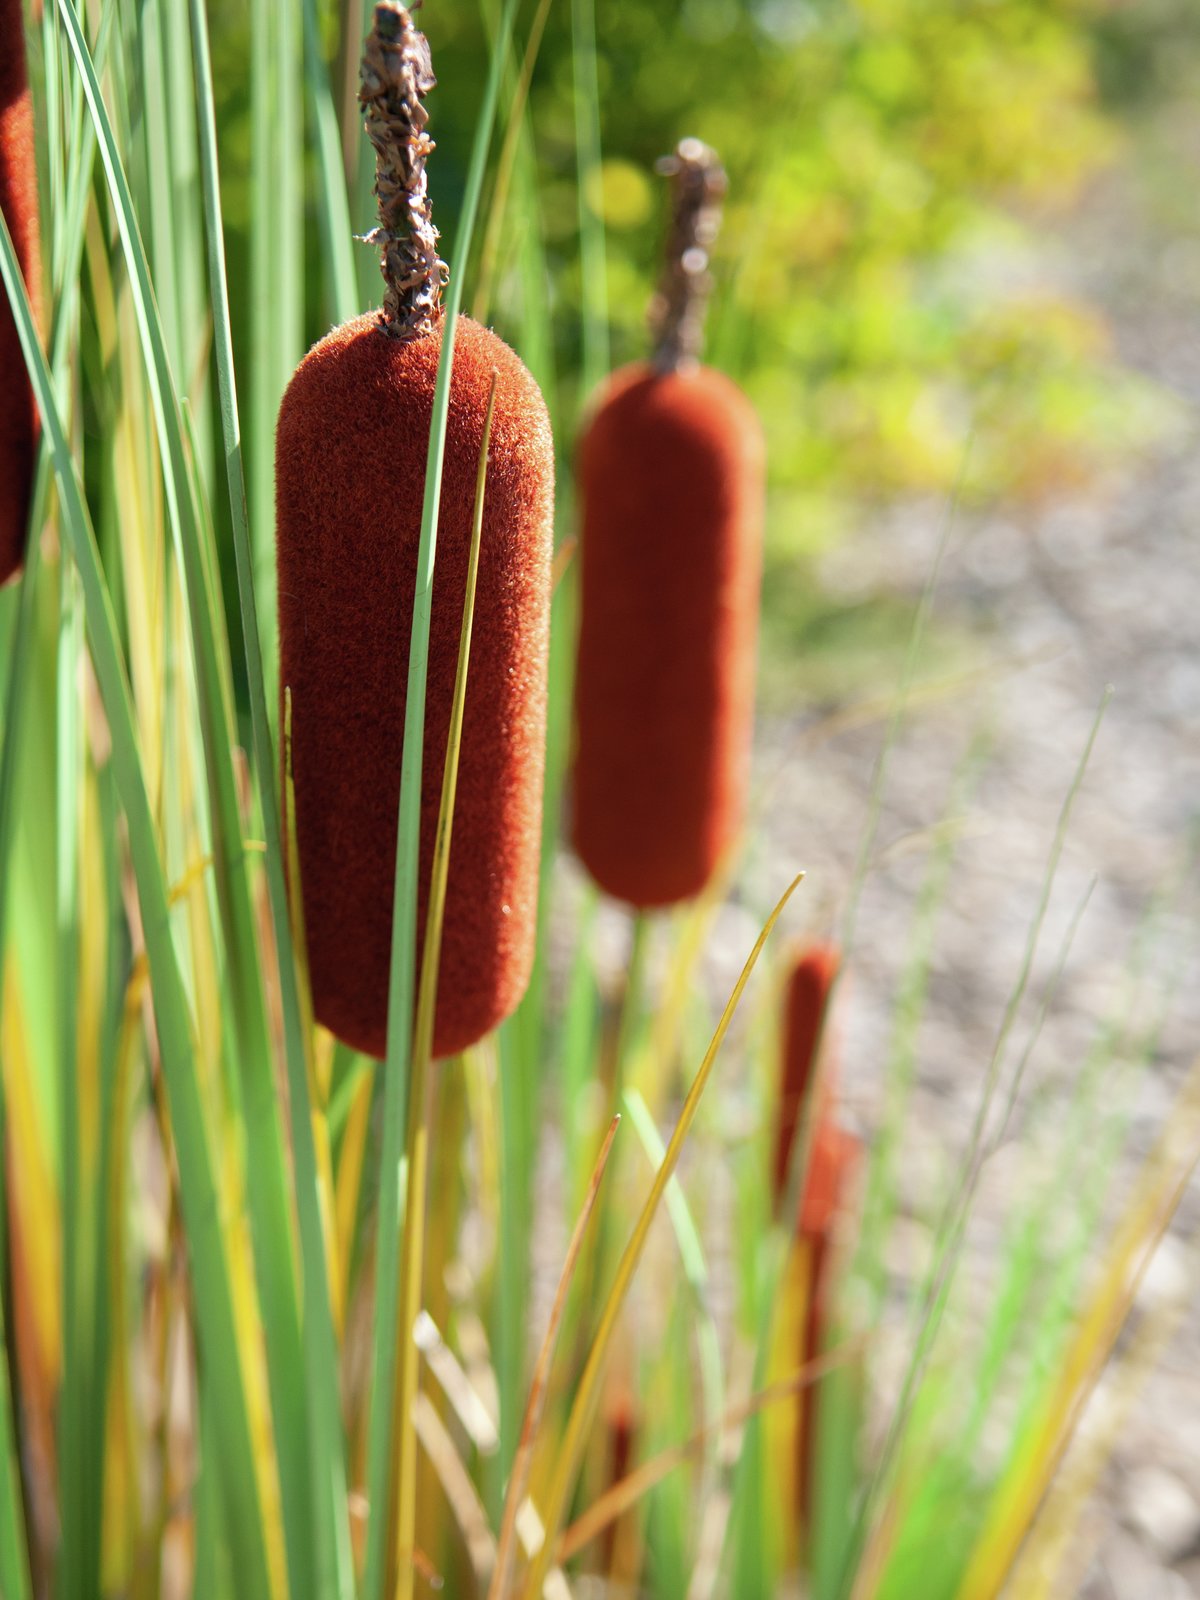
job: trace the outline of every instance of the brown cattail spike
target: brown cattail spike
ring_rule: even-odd
[[[798,953],[787,985],[781,1050],[779,1098],[772,1179],[773,1197],[777,1207],[784,1195],[796,1135],[808,1110],[808,1102],[825,1033],[827,1008],[840,966],[840,952],[831,944],[813,944]],[[814,1113],[819,1117],[824,1108],[818,1104]],[[828,1080],[824,1087],[828,1098]]]
[[[674,159],[679,199],[669,261],[653,319],[660,338],[656,360],[627,366],[608,379],[580,442],[581,561],[572,836],[576,851],[599,887],[641,909],[667,906],[701,893],[730,854],[744,817],[752,730],[765,471],[765,442],[751,403],[729,378],[698,362],[708,247],[716,230],[716,198],[725,182],[714,154],[696,140],[686,140]]]
[[[436,146],[426,131],[429,118],[422,101],[436,84],[427,37],[415,28],[410,11],[395,0],[378,0],[363,57],[359,100],[365,111],[367,133],[376,152],[376,192],[380,223],[362,241],[380,247],[382,274],[387,286],[382,314],[383,327],[393,335],[405,340],[432,332],[440,317],[440,296],[449,272],[437,253],[438,230],[433,226],[426,174],[427,158]]]
[[[376,149],[388,305],[329,332],[300,363],[282,400],[276,436],[276,525],[281,683],[291,695],[296,842],[315,1018],[355,1048],[379,1056],[385,1054],[398,812],[409,656],[432,411],[446,325],[437,308],[445,271],[437,258],[423,165],[430,148],[420,96],[434,83],[426,44],[403,6],[378,4],[363,67],[364,100]],[[430,622],[417,897],[419,971],[457,672],[483,434],[495,383],[474,616],[431,1051],[439,1059],[472,1046],[514,1010],[525,990],[535,956],[546,711],[554,457],[549,418],[537,384],[516,356],[493,332],[463,316],[457,323]]]
[[[650,308],[649,321],[655,347],[653,364],[660,373],[673,372],[697,363],[703,348],[704,320],[712,285],[709,269],[710,251],[720,229],[723,202],[727,189],[727,175],[715,151],[698,139],[687,138],[679,142],[675,152],[658,163],[657,171],[673,180],[673,218],[660,285]]]

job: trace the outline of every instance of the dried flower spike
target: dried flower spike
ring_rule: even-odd
[[[580,444],[581,538],[581,613],[576,685],[577,748],[573,792],[573,843],[589,872],[605,891],[640,908],[670,905],[703,891],[737,837],[745,807],[752,725],[765,466],[762,432],[747,398],[727,377],[698,363],[707,263],[723,180],[715,156],[697,141],[684,140],[673,159],[676,204],[667,265],[653,318],[659,339],[655,360],[622,369],[609,380]]]
[[[291,689],[296,823],[310,973],[317,1018],[350,1045],[379,1057],[385,1052],[398,805],[409,645],[432,401],[442,343],[439,297],[445,277],[430,216],[423,164],[431,148],[421,98],[433,84],[427,45],[404,6],[378,3],[363,65],[363,100],[376,153],[386,307],[332,330],[301,362],[282,401],[277,434],[277,547],[282,685]],[[548,416],[538,386],[513,352],[485,327],[458,319],[431,619],[423,767],[418,929],[423,931],[455,676],[479,454],[493,371],[498,375],[434,1030],[434,1054],[458,1053],[496,1026],[520,1001],[533,963],[543,775],[554,457]]]
[[[40,279],[38,202],[34,150],[33,111],[27,76],[22,0],[0,0],[0,207],[9,228],[36,314]],[[15,574],[23,564],[33,476],[37,430],[36,409],[14,320],[6,298],[0,306],[0,584]]]
[[[651,305],[649,320],[655,347],[653,362],[658,371],[666,373],[697,363],[703,344],[704,318],[713,283],[709,269],[710,252],[721,225],[723,200],[727,190],[727,176],[715,152],[700,140],[688,138],[680,142],[674,154],[659,161],[657,170],[672,180],[674,195],[672,229],[658,291]]]
[[[381,248],[381,271],[387,286],[382,316],[387,331],[404,339],[433,332],[437,322],[448,269],[437,253],[438,230],[433,225],[425,164],[436,145],[426,132],[429,117],[422,100],[436,85],[427,38],[414,27],[409,10],[385,0],[375,7],[374,24],[366,44],[361,70],[360,104],[364,107],[367,133],[376,152],[376,193],[380,221],[363,241]]]

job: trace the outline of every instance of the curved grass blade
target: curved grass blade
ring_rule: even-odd
[[[488,1600],[503,1600],[515,1550],[518,1513],[525,1498],[543,1414],[557,1338],[566,1309],[568,1294],[620,1120],[617,1114],[611,1122],[597,1158],[585,1197],[572,1234],[532,1381],[518,1446],[506,1493],[503,1518]]]
[[[871,1525],[914,1405],[946,1303],[946,1297],[959,1258],[969,1207],[991,1145],[984,1135],[999,1084],[1007,1044],[1027,988],[1073,810],[1111,694],[1106,689],[1059,815],[1035,911],[1026,939],[1022,963],[998,1030],[956,1185],[937,1233],[933,1262],[922,1292],[920,1325],[900,1392],[858,1513],[841,1580],[842,1592],[849,1587],[852,1573],[873,1536]]]
[[[872,862],[892,755],[910,706],[918,666],[944,562],[954,529],[972,444],[968,438],[955,488],[946,508],[934,556],[914,615],[896,692],[890,697],[886,728],[873,770],[866,815],[841,921],[840,940],[843,972],[853,952],[859,908]],[[769,1241],[762,1276],[761,1310],[754,1369],[754,1384],[761,1388],[767,1377],[775,1307],[791,1244],[786,1229],[776,1227]],[[811,1117],[804,1117],[794,1143],[779,1215],[793,1217],[806,1181],[813,1128]],[[747,1521],[741,1507],[748,1496],[753,1475],[751,1453],[745,1453],[738,1465],[728,1526],[731,1536]],[[817,1103],[820,1093],[821,1063],[810,1091],[809,1104]],[[816,1574],[815,1592],[819,1597],[826,1592],[820,1574]],[[841,977],[835,979],[829,1003],[833,1000]]]
[[[731,1408],[684,1441],[658,1453],[608,1489],[562,1533],[558,1555],[563,1564],[570,1560],[641,1500],[678,1467],[705,1454],[721,1438],[737,1431],[770,1407],[794,1399],[796,1395],[857,1358],[862,1353],[862,1340],[853,1340],[816,1359]]]
[[[217,139],[207,21],[203,0],[189,0],[197,93],[201,166],[216,361],[254,751],[266,847],[265,869],[278,963],[303,1272],[305,1367],[312,1428],[318,1594],[350,1597],[354,1583],[337,1373],[338,1369],[309,1102],[307,1030],[288,909],[274,751],[271,738],[253,582],[253,556],[247,523],[247,505],[221,221]]]
[[[375,1273],[376,1301],[372,1343],[372,1414],[368,1448],[368,1497],[376,1512],[369,1523],[364,1600],[383,1600],[386,1517],[377,1513],[388,1504],[390,1435],[395,1392],[402,1171],[410,1097],[416,932],[416,912],[427,670],[433,580],[456,327],[498,99],[500,80],[519,0],[506,0],[477,122],[446,301],[440,358],[432,410],[411,630],[398,819],[389,998],[383,1145]]]
[[[696,1337],[699,1350],[704,1421],[707,1426],[716,1422],[724,1406],[725,1384],[719,1331],[709,1303],[709,1275],[702,1242],[684,1191],[676,1175],[672,1177],[665,1195],[666,1208],[676,1239],[696,1319]],[[635,1086],[624,1091],[623,1098],[646,1154],[653,1166],[660,1166],[665,1156],[665,1149],[653,1117],[645,1100]]]
[[[198,1330],[209,1382],[223,1399],[218,1408],[221,1460],[229,1492],[231,1538],[241,1593],[247,1600],[260,1600],[277,1592],[270,1572],[244,1375],[241,1366],[230,1272],[221,1230],[220,1205],[208,1142],[186,998],[171,934],[168,900],[140,758],[129,687],[117,639],[110,598],[100,564],[94,536],[7,225],[0,216],[0,266],[57,475],[63,527],[82,582],[86,625],[112,742],[112,762],[128,832],[153,986],[160,1051],[170,1099],[180,1180],[187,1221]]]
[[[267,1350],[267,1365],[292,1599],[307,1600],[313,1581],[309,1479],[310,1449],[290,1196],[267,1022],[227,717],[226,680],[216,642],[212,595],[190,493],[183,423],[133,203],[90,53],[72,0],[59,0],[59,9],[92,116],[124,251],[160,443],[169,515],[185,578],[211,812],[217,897],[225,946],[225,971],[240,1073],[247,1148],[255,1154],[246,1164],[247,1194]]]
[[[41,562],[41,529],[45,518],[52,469],[44,437],[39,442],[24,567],[21,573],[5,694],[2,740],[0,744],[0,885],[8,882],[8,864],[15,822],[14,797],[21,734],[27,701],[26,676],[29,669],[36,609],[36,591]],[[84,244],[84,222],[95,150],[95,134],[89,119],[81,117],[71,156],[72,183],[54,241],[54,308],[48,363],[58,385],[61,381],[79,295],[78,275]],[[96,45],[96,61],[102,64],[106,58],[116,8],[105,8]],[[9,894],[0,892],[0,964],[4,954]],[[56,53],[48,65],[47,82],[55,80]],[[47,13],[47,31],[56,14],[50,9]],[[0,1010],[4,1002],[0,984]]]
[[[427,1393],[419,1392],[414,1409],[414,1426],[425,1455],[442,1488],[471,1563],[476,1589],[483,1589],[493,1568],[495,1554],[494,1540],[484,1507],[468,1469],[450,1431]]]
[[[8,884],[8,866],[15,826],[14,798],[23,724],[28,699],[27,676],[31,666],[41,548],[40,534],[46,510],[51,468],[44,436],[39,442],[24,569],[21,576],[6,688],[2,743],[0,747],[0,886]],[[52,271],[56,293],[49,357],[51,370],[61,376],[78,300],[78,270],[83,247],[85,214],[94,152],[94,132],[80,105],[72,105],[72,138],[65,203],[51,208],[54,227]],[[23,1600],[30,1594],[30,1576],[13,1435],[5,1331],[0,1307],[0,1594]],[[46,79],[55,101],[47,110],[56,119],[58,52],[50,50],[46,59]],[[3,973],[9,892],[0,887],[0,969]],[[97,44],[97,58],[105,59],[114,12],[104,13]],[[0,1258],[2,1262],[6,1227],[3,1185],[0,1181]],[[0,1078],[0,1142],[4,1137],[3,1083]],[[51,8],[43,42],[52,42],[54,15]],[[51,172],[57,185],[58,163],[51,159]],[[3,985],[0,981],[0,1010],[3,1004]],[[52,144],[59,145],[52,126]]]
[[[1186,1313],[1189,1296],[1174,1295],[1145,1313],[1120,1357],[1120,1364],[1112,1376],[1103,1415],[1085,1439],[1075,1438],[1077,1460],[1066,1460],[1054,1476],[1010,1573],[1011,1592],[1029,1600],[1055,1600],[1056,1596],[1077,1595],[1084,1589],[1093,1552],[1090,1540],[1081,1536],[1077,1526],[1097,1493],[1104,1473],[1127,1440],[1134,1409],[1147,1382],[1159,1368]]]
[[[533,1563],[524,1593],[527,1600],[537,1600],[556,1555],[558,1536],[576,1480],[593,1415],[608,1349],[626,1295],[649,1236],[650,1229],[678,1161],[729,1026],[765,944],[804,874],[794,878],[770,915],[747,960],[683,1104],[664,1157],[619,1264],[579,1381],[561,1442],[544,1514],[545,1540]]]
[[[896,1205],[896,1174],[910,1096],[918,1065],[918,1040],[933,964],[937,923],[944,905],[959,835],[957,827],[949,826],[936,833],[907,939],[907,956],[893,1009],[892,1031],[884,1073],[885,1103],[882,1125],[873,1142],[862,1206],[862,1221],[852,1271],[868,1281],[877,1315],[881,1314],[886,1274],[882,1258]],[[947,821],[963,816],[974,794],[988,751],[988,741],[976,738],[959,769],[946,811]]]
[[[959,1600],[988,1600],[1000,1590],[1042,1502],[1052,1478],[1128,1316],[1154,1251],[1166,1232],[1200,1160],[1200,1065],[1197,1061],[1157,1144],[1145,1161],[1137,1188],[1115,1233],[1098,1286],[1084,1312],[1046,1404],[1024,1448],[1016,1453],[1000,1486],[958,1592]]]

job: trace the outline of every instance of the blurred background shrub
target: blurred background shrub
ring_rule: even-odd
[[[1200,39],[1200,20],[1184,0],[603,0],[596,13],[603,164],[584,205],[605,224],[612,364],[645,352],[644,322],[663,232],[665,199],[653,163],[684,134],[696,134],[721,150],[732,180],[710,325],[709,357],[748,388],[768,427],[772,474],[765,626],[769,655],[791,656],[823,618],[813,611],[809,561],[883,500],[903,496],[1039,499],[1088,482],[1106,465],[1155,438],[1165,420],[1165,399],[1115,358],[1107,325],[1045,243],[1089,183],[1124,158],[1131,116],[1178,89]],[[534,281],[549,300],[557,344],[539,373],[567,416],[581,391],[581,299],[571,3],[553,0],[530,97],[537,184],[517,185],[519,229],[538,217]],[[482,9],[466,0],[430,0],[424,24],[435,34],[439,87],[431,99],[438,222],[450,247],[478,96]],[[249,146],[249,106],[236,104],[249,26],[241,6],[226,0],[215,78],[232,86],[219,112],[225,139]],[[516,223],[503,251],[493,320],[512,337],[530,281],[527,248]],[[355,227],[370,226],[369,164],[351,100],[357,62],[330,62],[348,143],[359,163]],[[246,260],[249,196],[233,184],[225,198],[233,270]],[[310,326],[334,322],[317,273],[309,272]],[[376,265],[365,249],[359,263],[363,306],[376,299]],[[249,170],[236,151],[225,172]]]

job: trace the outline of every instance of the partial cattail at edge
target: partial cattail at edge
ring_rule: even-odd
[[[38,197],[35,165],[33,108],[28,84],[22,0],[0,0],[0,207],[10,230],[35,313],[38,309],[40,281]],[[0,304],[0,584],[17,572],[23,563],[33,477],[37,427],[36,409],[13,316],[5,296]]]

